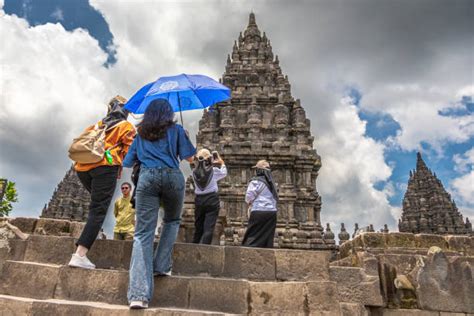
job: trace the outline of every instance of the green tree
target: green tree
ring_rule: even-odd
[[[3,198],[2,198],[0,206],[0,216],[8,216],[12,209],[13,208],[12,203],[18,202],[18,198],[17,191],[15,187],[15,183],[10,181],[6,181],[6,185]]]

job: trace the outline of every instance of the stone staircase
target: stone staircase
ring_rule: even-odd
[[[155,290],[150,309],[143,311],[130,311],[127,306],[126,294],[128,283],[128,271],[132,241],[97,240],[89,254],[90,259],[97,265],[97,270],[86,270],[68,267],[67,264],[74,249],[75,238],[68,236],[32,235],[25,241],[13,238],[8,240],[8,251],[0,251],[0,315],[206,315],[239,314],[322,315],[369,315],[366,306],[384,306],[380,290],[378,276],[365,274],[363,268],[338,266],[330,267],[329,263],[331,251],[308,251],[199,245],[179,243],[175,245],[172,277],[155,277]]]

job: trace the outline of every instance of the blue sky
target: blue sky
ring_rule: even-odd
[[[51,0],[3,0],[0,29],[9,45],[0,52],[6,66],[0,81],[4,111],[0,116],[0,175],[16,181],[20,191],[20,201],[13,215],[37,216],[70,165],[65,152],[70,139],[84,127],[102,116],[106,100],[118,93],[128,97],[140,86],[161,76],[184,72],[206,74],[217,79],[222,75],[227,57],[239,33],[246,28],[249,12],[255,11],[258,25],[271,41],[274,54],[278,55],[283,73],[289,76],[293,97],[299,98],[311,123],[314,145],[322,158],[323,166],[317,181],[318,190],[323,199],[322,220],[335,226],[344,221],[349,231],[355,221],[362,226],[372,222],[378,230],[385,222],[394,230],[410,169],[415,168],[416,152],[420,150],[426,163],[438,176],[465,215],[474,216],[474,155],[473,48],[472,17],[474,9],[468,0],[460,0],[455,7],[443,0],[399,0],[395,7],[392,1],[361,0],[338,5],[336,1],[297,1],[290,7],[283,1],[191,1],[161,2],[157,1]],[[201,112],[184,113],[191,135],[196,135]],[[40,113],[31,109],[42,108]]]

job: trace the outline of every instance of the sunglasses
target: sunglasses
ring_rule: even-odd
[[[121,190],[130,189],[127,187],[122,187]]]

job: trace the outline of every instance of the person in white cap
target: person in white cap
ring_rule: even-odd
[[[269,163],[265,160],[260,160],[254,167],[256,170],[256,176],[250,182],[247,189],[245,199],[246,203],[250,205],[250,214],[248,222],[248,226],[242,242],[243,246],[253,247],[272,248],[277,220],[277,210],[278,194],[277,189],[273,180]]]
[[[213,238],[213,234],[220,207],[220,201],[218,193],[218,186],[217,182],[222,179],[227,175],[227,170],[223,160],[216,151],[211,155],[210,151],[204,148],[198,151],[195,157],[193,173],[192,172],[195,190],[195,231],[193,239],[193,243],[211,244]]]

